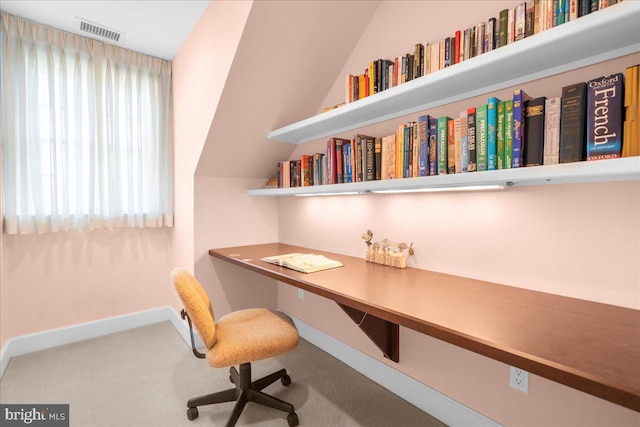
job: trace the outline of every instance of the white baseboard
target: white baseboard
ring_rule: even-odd
[[[496,427],[500,424],[423,384],[393,368],[353,348],[298,319],[292,317],[301,337],[312,344],[330,354],[349,366],[398,396],[450,426],[463,426],[467,427],[476,426]]]
[[[495,427],[501,425],[488,418],[381,362],[349,346],[297,318],[292,318],[301,337],[415,406],[426,412],[450,426],[478,426]],[[190,347],[189,327],[172,306],[154,309],[100,320],[8,339],[0,353],[0,377],[2,376],[11,358],[21,355],[152,324],[169,321]],[[196,347],[203,347],[200,338],[196,333]]]

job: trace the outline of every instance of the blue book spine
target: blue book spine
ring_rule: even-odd
[[[418,170],[418,176],[427,176],[429,171],[429,164],[428,166],[429,158],[428,154],[429,148],[429,115],[418,116],[419,147]]]
[[[429,133],[428,164],[429,169],[428,172],[429,175],[437,175],[437,142],[438,118],[429,116]]]
[[[488,99],[487,110],[487,170],[496,170],[497,138],[497,106],[500,101],[497,97],[491,97]]]
[[[353,182],[352,179],[352,168],[351,155],[352,157],[351,143],[346,143],[344,144],[345,152],[345,164],[346,168],[345,181],[343,182],[349,183]]]
[[[613,75],[600,77],[587,82],[587,129],[586,156],[587,160],[595,160],[621,157],[622,145],[622,128],[624,119],[623,86],[623,76],[620,72]]]
[[[524,130],[525,108],[525,102],[531,98],[522,90],[519,89],[514,91],[513,100],[513,112],[512,135],[512,168],[518,168],[522,166],[524,146]]]

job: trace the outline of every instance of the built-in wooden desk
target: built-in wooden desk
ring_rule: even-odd
[[[280,281],[333,300],[342,305],[362,311],[386,321],[412,329],[461,347],[640,412],[640,311],[627,308],[592,302],[413,268],[399,269],[368,263],[362,259],[285,244],[267,244],[214,249],[209,250],[210,255]],[[300,273],[260,261],[262,257],[292,252],[317,253],[342,262],[345,267],[309,274]]]

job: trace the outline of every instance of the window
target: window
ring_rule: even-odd
[[[171,63],[23,20],[3,13],[0,29],[2,140],[4,216],[4,231],[11,234],[71,230],[109,229],[123,227],[146,227],[173,226],[173,181],[171,109]]]

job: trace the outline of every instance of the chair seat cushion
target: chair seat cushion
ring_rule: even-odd
[[[280,355],[291,351],[298,345],[299,337],[297,330],[291,321],[286,315],[261,308],[255,308],[232,312],[220,319],[216,324],[216,331],[217,343],[207,352],[207,359],[210,365],[216,367],[226,367],[268,358]]]

